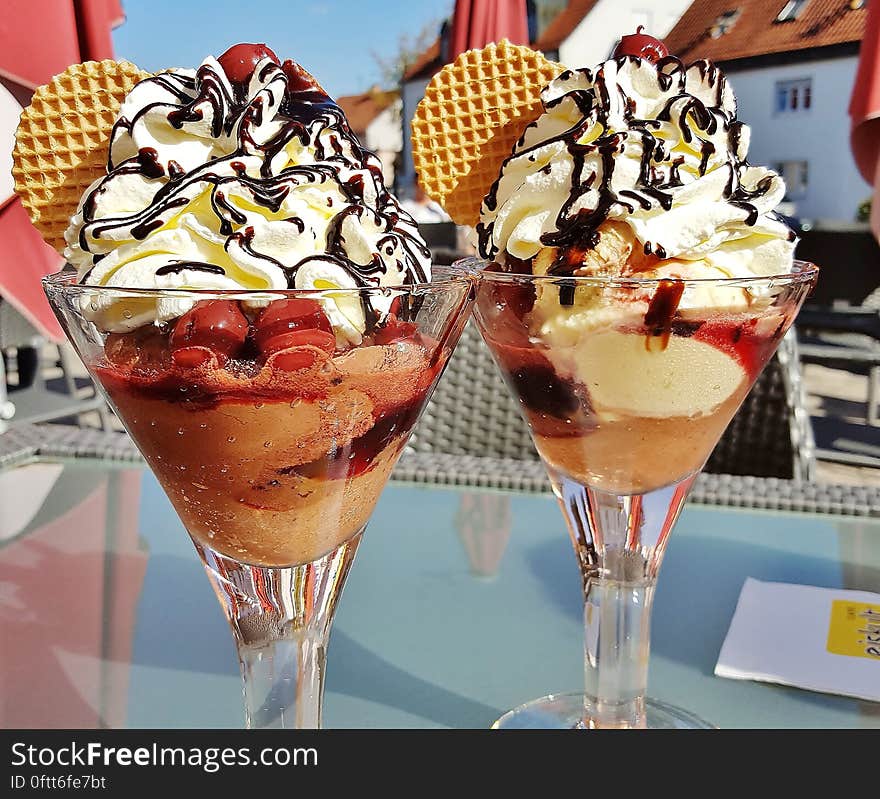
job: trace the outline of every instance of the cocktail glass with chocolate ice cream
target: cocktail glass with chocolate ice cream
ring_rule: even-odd
[[[46,292],[68,335],[165,490],[198,550],[234,634],[241,663],[248,726],[320,726],[325,652],[335,606],[369,516],[457,340],[472,300],[472,278],[452,269],[431,270],[431,254],[414,221],[387,188],[378,156],[362,147],[341,109],[297,62],[280,60],[263,44],[240,44],[192,69],[172,69],[152,76],[115,61],[75,65],[38,93],[16,151],[21,174],[20,188],[48,240],[62,240],[65,258],[77,269],[45,280]],[[52,100],[65,105],[64,121],[83,137],[85,151],[28,176],[47,125],[44,112]],[[76,199],[59,236],[30,188],[34,181],[47,185],[51,167]]]
[[[248,726],[319,726],[326,646],[335,607],[369,517],[456,342],[469,310],[470,283],[465,276],[436,274],[433,283],[390,289],[241,292],[125,290],[78,285],[72,272],[46,280],[47,293],[73,343],[165,491],[196,546],[234,633],[242,668]],[[103,331],[82,313],[110,300],[117,309],[164,302],[190,305],[190,310],[164,325],[147,324],[125,333]],[[358,345],[338,345],[321,303],[393,309],[366,331]]]

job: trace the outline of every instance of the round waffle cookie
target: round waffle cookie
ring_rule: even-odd
[[[137,82],[151,76],[127,61],[104,60],[99,62],[92,61],[73,65],[36,90],[30,104],[22,113],[16,133],[12,170],[16,192],[45,241],[62,253],[65,246],[64,234],[86,188],[96,179],[106,174],[110,134],[123,100]]]
[[[525,129],[542,111],[539,91],[565,69],[562,65],[549,61],[536,51],[503,40],[479,50],[466,51],[440,70],[430,82],[412,120],[412,147],[414,164],[420,183],[428,195],[441,204],[456,224],[476,225],[482,200],[499,174],[502,163],[511,153],[514,145]]]

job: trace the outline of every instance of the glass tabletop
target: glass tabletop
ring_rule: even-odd
[[[242,727],[239,669],[229,631],[194,550],[169,502],[149,470],[81,462],[35,463],[0,472],[0,727]],[[342,597],[330,644],[325,711],[326,727],[488,727],[502,712],[539,695],[582,688],[583,639],[580,579],[560,512],[551,496],[397,485],[388,486],[373,516]],[[682,706],[720,727],[880,727],[880,704],[767,684],[714,677],[714,666],[745,578],[880,591],[880,520],[691,506],[686,509],[672,537],[660,577],[654,613],[649,691],[654,698]]]

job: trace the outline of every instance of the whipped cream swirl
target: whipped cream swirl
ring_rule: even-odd
[[[287,61],[282,67],[267,57],[256,65],[246,85],[231,82],[218,61],[208,57],[196,71],[176,69],[138,83],[125,100],[112,133],[107,175],[88,188],[66,233],[66,258],[78,268],[80,283],[110,287],[224,289],[353,289],[430,281],[430,253],[412,219],[385,188],[379,158],[359,145],[341,110],[302,69]],[[91,300],[91,317],[106,330],[131,330],[153,320],[160,324],[183,313],[193,304],[189,300],[121,301],[98,297]],[[322,301],[340,342],[358,343],[369,321],[385,313],[393,300],[372,294],[370,301],[352,301],[351,293]]]
[[[774,210],[785,194],[784,182],[773,170],[748,164],[749,128],[736,119],[736,99],[722,72],[708,61],[698,61],[687,67],[671,56],[657,62],[624,55],[591,69],[567,70],[542,90],[543,114],[525,130],[484,201],[477,233],[481,256],[504,263],[508,255],[528,261],[546,247],[561,248],[550,274],[570,274],[577,261],[570,254],[590,250],[598,240],[597,228],[608,219],[627,222],[645,255],[691,262],[703,261],[716,276],[746,277],[790,272],[796,237]]]

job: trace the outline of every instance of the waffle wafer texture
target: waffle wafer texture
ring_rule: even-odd
[[[412,120],[412,145],[414,165],[420,182],[426,193],[443,206],[457,224],[474,225],[478,220],[482,200],[499,174],[502,163],[511,153],[514,145],[525,129],[543,111],[540,99],[540,90],[565,69],[562,65],[549,61],[536,51],[503,40],[479,50],[466,51],[440,70],[430,82]]]
[[[22,113],[17,131],[13,159],[15,189],[35,226],[46,241],[62,253],[65,246],[64,234],[84,192],[93,181],[106,174],[110,134],[123,100],[137,82],[151,76],[127,61],[102,60],[76,64],[54,77],[50,83],[37,89],[30,104]]]

